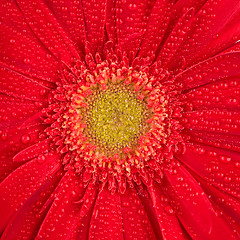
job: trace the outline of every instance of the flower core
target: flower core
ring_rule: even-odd
[[[82,62],[76,63],[75,69],[63,69],[65,84],[59,86],[53,94],[52,103],[46,110],[46,116],[45,123],[51,123],[46,132],[51,138],[55,147],[62,156],[62,163],[66,169],[73,168],[76,173],[83,174],[84,183],[93,178],[104,186],[108,181],[109,189],[113,192],[118,188],[120,192],[124,192],[127,184],[136,183],[139,187],[142,181],[146,182],[153,178],[157,181],[161,181],[163,167],[168,165],[172,158],[172,151],[184,149],[181,145],[183,141],[179,133],[182,129],[176,118],[180,116],[182,110],[176,89],[168,78],[168,74],[156,71],[147,67],[139,67],[137,60],[130,67],[126,58],[122,55],[122,60],[116,56],[107,55],[107,60],[102,61],[96,57],[95,61],[91,56],[86,57],[87,66]]]
[[[122,148],[136,144],[137,139],[142,131],[147,113],[146,104],[138,99],[134,92],[121,85],[113,85],[104,91],[96,91],[94,95],[87,99],[89,103],[84,115],[87,125],[85,133],[95,142],[95,144],[102,148],[108,153],[119,153]]]
[[[102,162],[110,161],[108,162],[115,161],[120,159],[125,160],[129,152],[133,152],[137,151],[140,137],[146,133],[150,128],[151,124],[147,122],[152,115],[151,107],[147,106],[148,100],[148,92],[140,90],[136,84],[129,82],[131,78],[127,77],[128,78],[118,78],[114,80],[108,77],[104,84],[96,83],[89,86],[82,86],[72,98],[72,105],[70,109],[71,114],[75,112],[72,123],[74,121],[71,140],[78,138],[77,145],[80,147],[78,151],[84,148],[86,156],[86,150],[89,149],[89,156],[91,156],[94,151],[96,158]]]

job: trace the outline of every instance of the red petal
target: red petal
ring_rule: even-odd
[[[194,9],[192,8],[189,10],[179,19],[174,28],[168,37],[161,50],[157,58],[157,61],[161,61],[163,65],[161,66],[165,67],[168,66],[171,61],[175,56],[182,42],[184,41],[189,30],[193,19],[194,13]]]
[[[196,173],[204,179],[215,186],[221,190],[226,192],[236,197],[240,198],[240,185],[238,181],[240,174],[240,165],[239,158],[240,154],[237,152],[209,146],[204,144],[190,143],[186,145],[186,151],[183,155],[177,156],[179,160],[185,164]]]
[[[44,182],[45,182],[59,170],[60,166],[56,161],[58,157],[53,155],[49,155],[44,163],[40,163],[35,159],[23,165],[17,169],[6,178],[0,185],[0,210],[1,214],[0,223],[0,227],[1,231],[4,229],[10,218],[22,205],[32,195],[39,189]]]
[[[165,175],[167,180],[163,186],[167,196],[171,198],[172,202],[172,206],[175,208],[177,215],[181,222],[193,239],[211,240],[214,239],[222,240],[231,239],[237,239],[234,235],[231,229],[229,228],[228,223],[223,221],[221,217],[217,216],[212,207],[207,197],[204,193],[202,189],[197,182],[186,170],[182,165],[175,170],[175,172],[170,174],[169,172],[165,171]]]
[[[16,0],[17,3],[20,11],[21,11],[29,26],[37,37],[48,50],[50,52],[57,58],[59,58],[65,62],[69,64],[74,59],[72,58],[78,59],[79,55],[74,45],[60,25],[57,20],[51,12],[50,10],[44,2],[45,1],[34,0],[30,2],[25,0]]]
[[[13,156],[16,154],[23,149],[24,149],[30,146],[35,143],[39,140],[39,132],[43,130],[43,126],[41,125],[35,125],[31,126],[31,124],[28,128],[20,129],[13,125],[12,128],[4,129],[5,128],[0,129],[0,143],[1,147],[0,152],[0,166],[1,164],[0,173],[0,181],[3,179],[11,172],[22,163],[17,163],[12,161]]]
[[[181,12],[185,9],[194,8],[196,11],[197,12],[203,7],[206,2],[206,0],[177,0],[179,1],[174,1],[176,2],[174,6],[174,9],[176,13],[174,16],[171,17],[176,18],[180,16],[178,15],[182,13]]]
[[[116,11],[115,4],[116,6],[116,1],[108,0],[107,2],[106,19],[106,29],[109,40],[115,44],[116,44],[117,40],[116,22]]]
[[[239,60],[240,56],[240,52],[234,52],[230,53],[221,54],[217,56],[204,61],[187,69],[181,73],[176,76],[175,80],[178,82],[183,83],[183,88],[184,90],[201,86],[205,84],[211,83],[215,81],[218,81],[222,79],[236,75],[240,73],[240,64]]]
[[[225,109],[233,111],[240,111],[240,78],[235,78],[231,78],[214,83],[206,85],[190,91],[185,95],[188,107],[188,109],[195,111],[195,110],[212,109]]]
[[[33,79],[25,77],[25,76],[10,69],[5,67],[0,66],[1,81],[0,84],[0,93],[4,94],[18,98],[27,100],[35,102],[36,106],[43,107],[41,106],[45,105],[47,100],[45,95],[49,90],[44,87],[40,86],[39,83],[34,82]]]
[[[95,201],[97,197],[98,189],[99,191],[98,186],[95,185],[95,183],[90,182],[85,193],[84,194],[83,198],[79,201],[83,202],[83,204],[80,213],[80,217],[78,229],[78,235],[76,239],[81,240],[88,240],[89,235],[90,223],[92,217]]]
[[[196,130],[190,129],[192,130],[187,130],[185,129],[186,134],[191,136],[191,140],[195,142],[203,143],[211,146],[220,148],[227,149],[240,152],[240,135],[230,135],[222,133],[209,132]]]
[[[240,42],[238,41],[236,42],[232,45],[224,50],[222,53],[235,52],[239,52],[240,50]]]
[[[85,27],[87,36],[87,40],[90,44],[88,51],[89,50],[94,54],[98,51],[102,50],[104,37],[104,32],[105,28],[106,18],[107,0],[100,0],[96,1],[92,0],[82,0],[81,2],[84,14]]]
[[[215,209],[217,210],[219,214],[223,216],[233,227],[235,233],[236,231],[239,233],[236,233],[239,238],[240,236],[240,228],[239,224],[240,218],[240,201],[228,195],[223,193],[217,189],[207,182],[206,182],[202,179],[198,177],[199,178],[197,178],[205,192],[210,196],[211,196],[210,200]]]
[[[153,54],[155,54],[155,52],[161,42],[162,39],[165,33],[170,17],[170,15],[171,11],[169,10],[172,6],[173,4],[168,0],[156,0],[154,4],[153,8],[149,17],[149,21],[148,21],[146,29],[146,34],[145,32],[139,51],[139,56],[149,56]]]
[[[27,148],[26,148],[19,152],[13,157],[13,161],[25,161],[38,157],[38,159],[44,161],[45,157],[45,154],[50,150],[50,146],[49,145],[50,141],[51,140],[47,139],[43,141],[42,141],[31,146]]]
[[[153,228],[151,224],[151,220],[148,217],[147,213],[138,196],[136,190],[128,188],[125,193],[126,194],[121,195],[122,207],[123,221],[124,235],[124,239],[133,239],[144,240],[151,239],[151,240],[155,239],[159,239],[162,236],[155,236]]]
[[[40,80],[46,80],[51,82],[55,82],[57,80],[56,71],[58,67],[58,63],[53,57],[49,51],[45,48],[39,40],[34,34],[27,24],[18,7],[14,1],[3,0],[0,3],[1,27],[0,32],[0,61],[5,63],[8,67],[20,72],[21,72],[30,77],[34,77]],[[35,15],[39,15],[36,12]]]
[[[124,240],[124,234],[122,214],[121,198],[119,194],[116,193],[112,195],[108,189],[104,188],[99,194],[96,201],[94,208],[93,214],[91,219],[89,235],[89,239],[105,239]]]
[[[238,0],[231,0],[227,1],[207,1],[200,11],[196,14],[194,22],[189,35],[189,39],[182,47],[182,51],[178,53],[179,57],[184,56],[186,60],[188,66],[190,66],[197,62],[207,58],[214,55],[234,43],[239,39],[240,35],[240,25],[239,18],[240,8],[240,4]]]
[[[157,219],[160,226],[163,238],[163,239],[168,240],[182,240],[186,238],[184,238],[182,229],[176,216],[174,211],[170,205],[167,198],[164,194],[160,188],[160,184],[153,182],[153,186],[149,187],[148,186],[148,191],[151,197],[152,201],[152,205],[154,210],[156,214]]]
[[[61,178],[61,174],[56,174],[49,179],[24,203],[23,207],[18,210],[15,214],[11,221],[8,225],[3,234],[1,239],[4,240],[28,239],[34,239],[45,215],[45,212],[40,212],[42,207],[53,191]]]
[[[87,238],[89,230],[89,224],[92,213],[93,204],[91,204],[91,210],[83,216],[81,216],[80,212],[83,207],[84,209],[85,204],[78,200],[84,196],[85,196],[85,189],[79,176],[72,171],[68,171],[62,179],[57,188],[54,194],[54,199],[53,203],[46,216],[35,239],[79,239],[83,240]],[[86,200],[88,201],[96,198],[96,185],[94,188],[92,185],[88,187],[92,195],[88,195]]]
[[[240,118],[240,112],[232,112],[224,110],[223,111],[217,110],[201,110],[203,111],[184,112],[182,118],[183,123],[182,123],[185,128],[202,131],[220,133],[232,135],[239,135],[240,133],[240,122],[236,121]]]
[[[145,31],[147,26],[147,20],[148,20],[153,7],[154,1],[145,0],[143,1],[136,1],[132,3],[125,1],[116,1],[116,7],[115,5],[116,13],[116,24],[118,43],[120,47],[128,53],[132,52],[133,56],[135,56],[138,50]]]
[[[39,111],[39,102],[34,102],[30,100],[16,98],[5,95],[4,94],[0,94],[0,113],[1,111],[0,120],[1,120],[0,125],[0,129],[5,129],[9,126],[13,126],[19,125],[25,120],[38,113]]]
[[[61,26],[68,35],[69,38],[75,43],[75,47],[79,49],[79,55],[80,53],[83,58],[84,56],[84,50],[86,38],[86,33],[84,15],[82,7],[82,4],[78,1],[73,0],[70,0],[66,1],[45,1],[47,6],[51,12],[60,24]]]
[[[204,4],[207,0],[200,0],[196,1],[190,0],[180,0],[176,1],[164,0],[156,0],[152,12],[150,16],[146,30],[146,34],[144,36],[139,53],[140,56],[148,56],[156,52],[160,52],[158,48],[161,48],[164,43],[171,33],[173,29],[179,20],[186,11],[187,10],[193,8],[197,12]]]

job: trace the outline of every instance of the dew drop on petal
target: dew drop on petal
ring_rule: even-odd
[[[144,210],[143,209],[139,209],[138,212],[139,215],[143,216],[144,214]]]
[[[51,54],[46,54],[46,58],[49,59],[51,58]]]
[[[11,39],[8,41],[12,44],[14,44],[16,42],[15,39]]]
[[[46,94],[46,89],[41,89],[39,92],[40,95],[42,96]]]
[[[224,163],[229,163],[231,160],[231,158],[226,156],[220,156],[220,161]]]
[[[23,136],[22,134],[21,141],[21,142],[25,144],[29,142],[31,139],[29,134],[24,134]]]
[[[39,155],[37,159],[38,163],[40,163],[40,164],[44,162],[45,162],[46,158],[44,155]]]
[[[1,139],[4,141],[5,139],[6,141],[8,137],[7,133],[2,133],[1,135]]]
[[[167,206],[164,208],[167,213],[167,214],[171,215],[174,214],[174,211],[171,206]]]
[[[237,168],[240,168],[240,162],[236,162],[235,165]]]

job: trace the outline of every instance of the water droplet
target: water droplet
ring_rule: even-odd
[[[143,216],[144,215],[144,211],[145,210],[141,209],[139,211],[138,209],[138,214]]]
[[[135,4],[129,4],[129,9],[133,10],[137,8],[137,5]]]
[[[224,163],[227,163],[231,161],[231,158],[226,156],[220,156],[220,161]]]
[[[167,206],[164,208],[167,213],[171,215],[174,214],[174,211],[171,206]]]
[[[30,63],[30,59],[26,58],[23,60],[25,64],[29,64]]]
[[[7,140],[8,136],[7,133],[2,133],[1,136],[2,140]]]
[[[26,143],[25,144],[29,142],[31,139],[29,134],[25,134],[23,135],[22,135],[21,139],[22,143]]]
[[[10,39],[10,43],[13,44],[16,42],[15,39]]]
[[[45,90],[47,89],[41,89],[39,93],[40,93],[41,96],[45,95],[47,91]]]
[[[51,54],[46,54],[46,58],[49,59],[51,58]]]
[[[46,159],[47,158],[43,155],[39,155],[37,159],[38,163],[40,163],[40,164],[44,162]]]
[[[240,162],[236,162],[235,165],[237,168],[240,168]]]

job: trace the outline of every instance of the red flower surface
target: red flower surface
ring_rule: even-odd
[[[32,239],[94,239],[99,240],[108,239],[207,240],[240,240],[240,33],[240,0],[33,0],[2,0],[0,4],[0,121],[0,228],[1,240]]]

